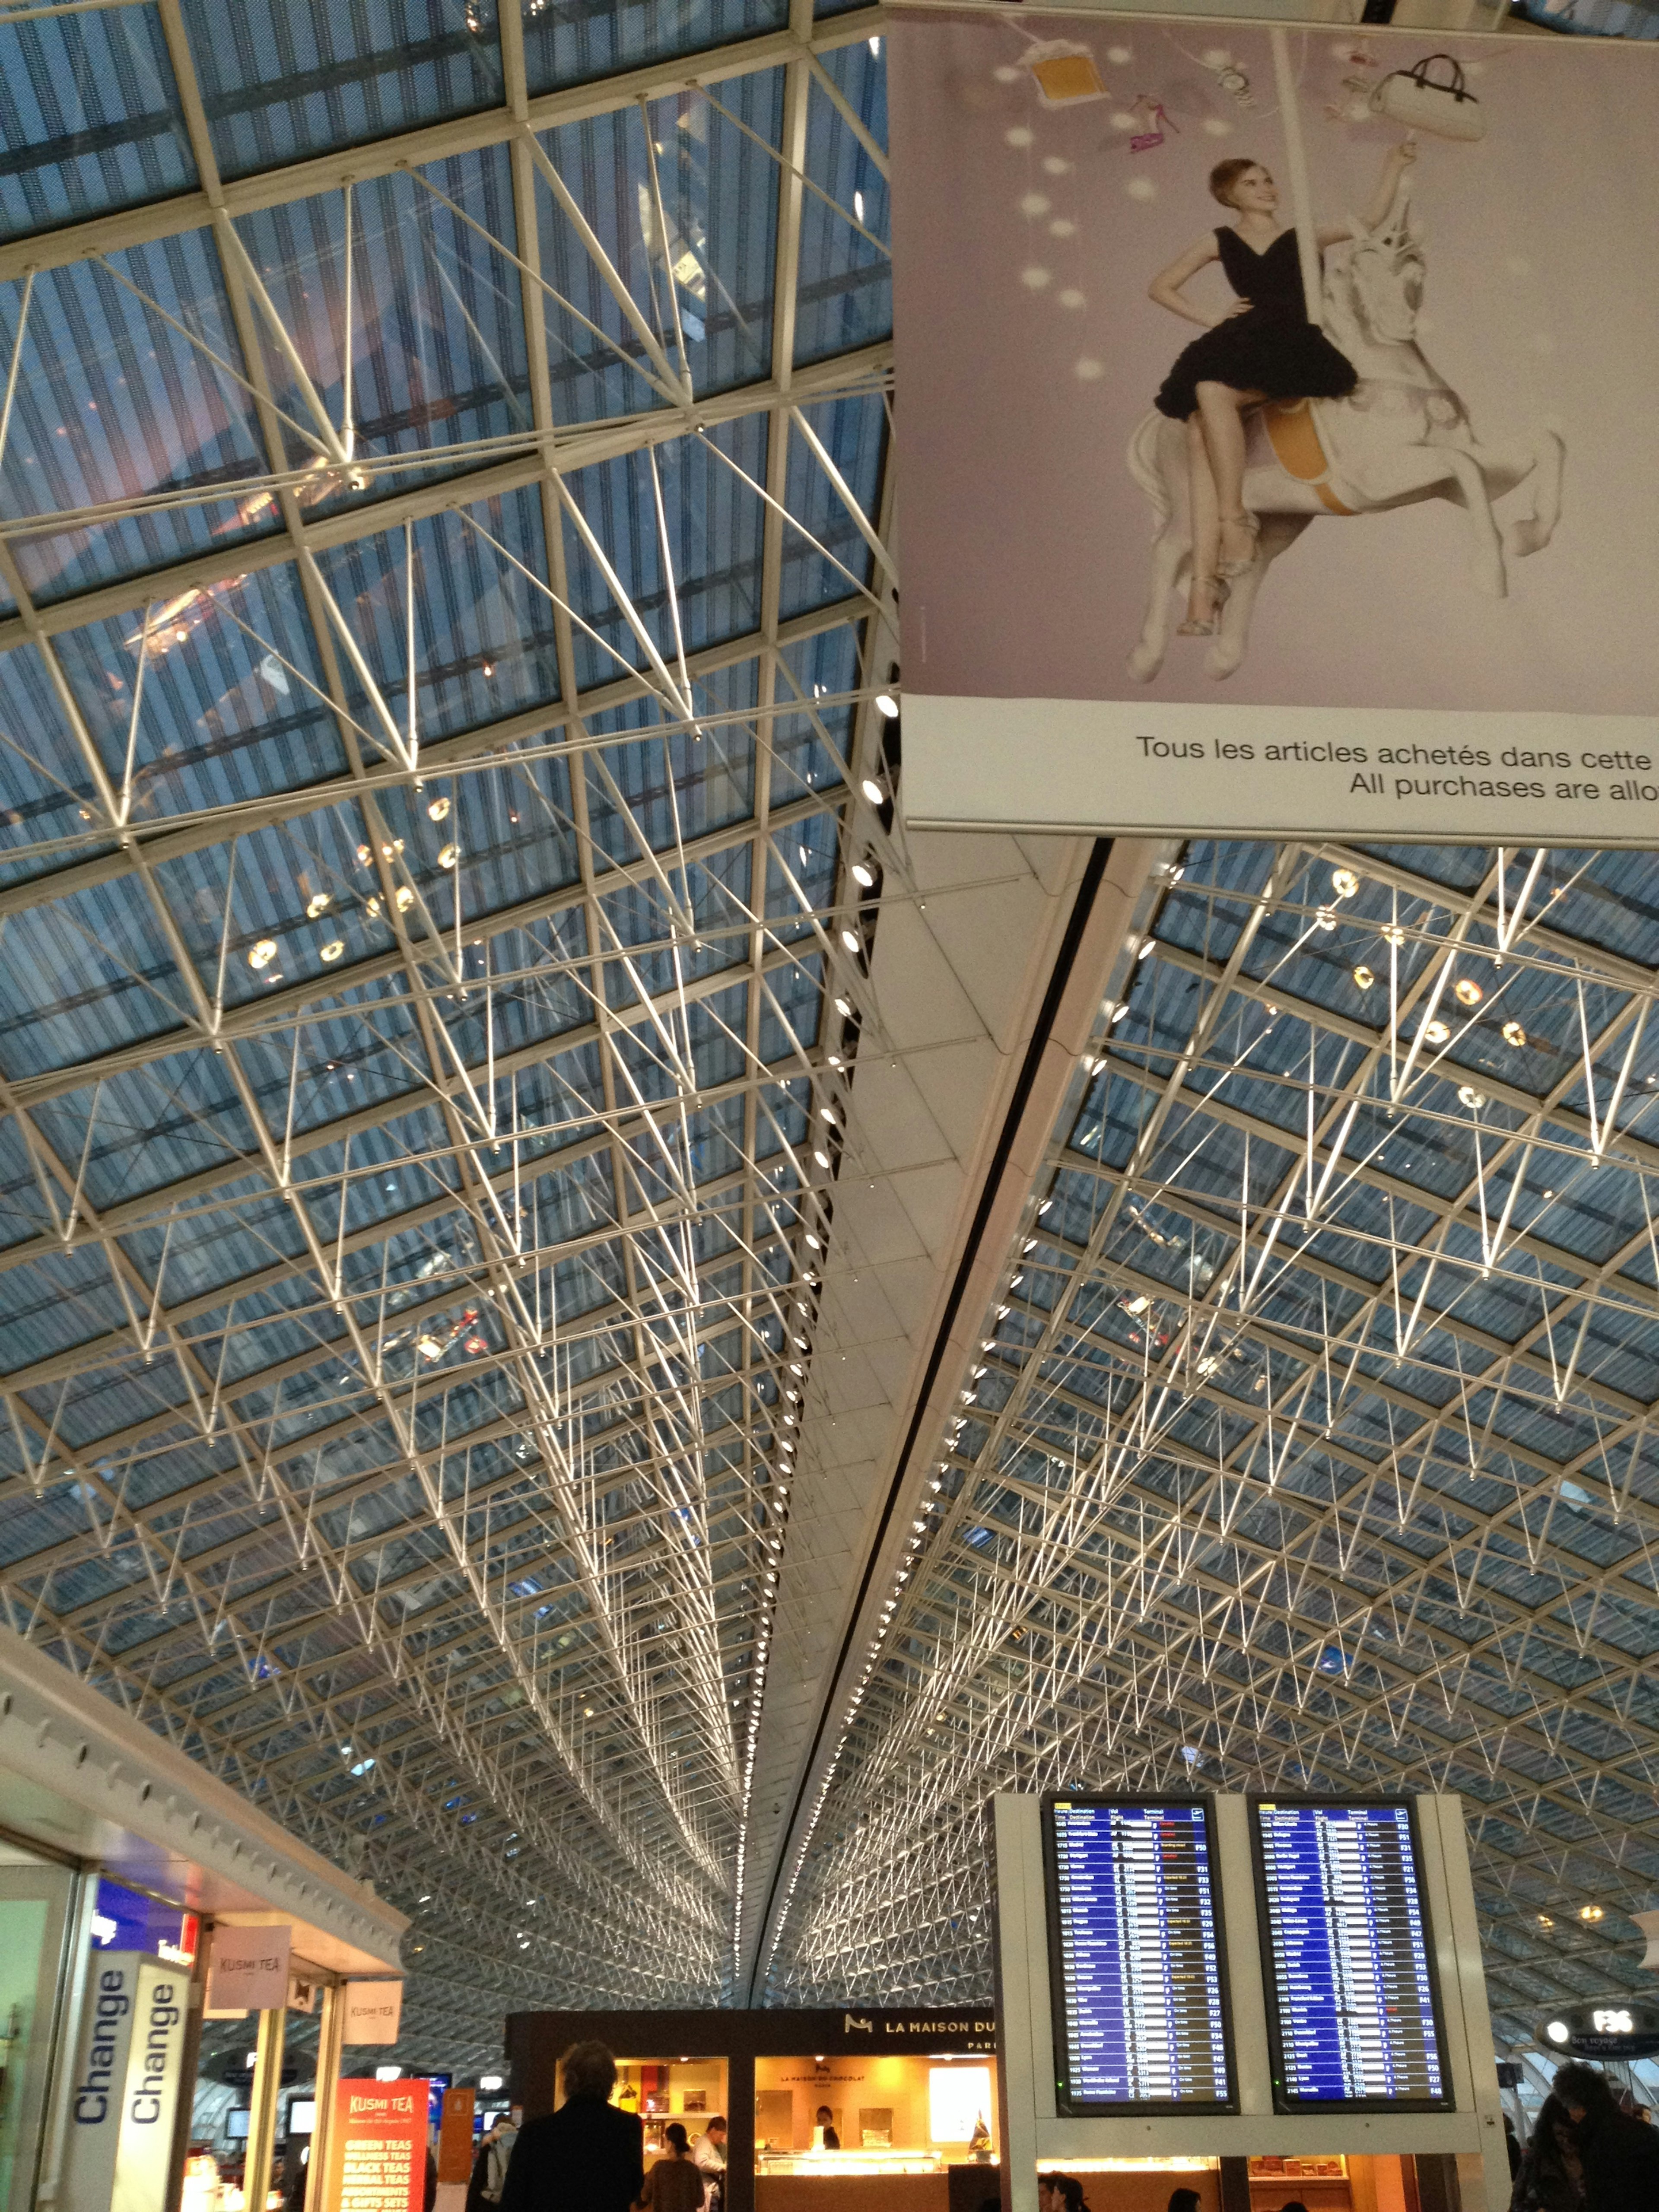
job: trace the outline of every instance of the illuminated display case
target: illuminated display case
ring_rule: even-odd
[[[513,2095],[532,2119],[557,2106],[557,2057],[575,2041],[599,2039],[618,2054],[623,2075],[617,2101],[641,2114],[652,2143],[670,2118],[681,2118],[695,2136],[699,2098],[729,2118],[724,2212],[975,2212],[998,2191],[995,2019],[988,2007],[814,2010],[740,2009],[702,2013],[513,2014],[506,2027]]]

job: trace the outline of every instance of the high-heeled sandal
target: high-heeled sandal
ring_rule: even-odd
[[[1206,621],[1200,621],[1189,617],[1176,626],[1176,635],[1182,636],[1209,636],[1216,634],[1218,619],[1231,595],[1231,586],[1218,576],[1206,580],[1212,599],[1212,617]]]
[[[1251,546],[1250,554],[1241,559],[1218,559],[1217,574],[1219,579],[1235,578],[1248,573],[1254,566],[1258,556],[1261,519],[1246,511],[1222,518],[1223,525],[1245,529],[1250,538]]]

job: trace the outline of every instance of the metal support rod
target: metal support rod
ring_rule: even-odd
[[[280,2089],[285,2034],[286,2007],[281,2004],[259,2013],[244,2179],[245,2212],[264,2212],[275,2139],[277,2100]]]
[[[346,1984],[331,1982],[322,1990],[314,2082],[314,2117],[303,2212],[325,2212],[326,2179],[335,2115],[336,2090],[340,2075],[346,2005]]]
[[[1322,321],[1322,282],[1295,76],[1291,70],[1287,33],[1282,26],[1273,25],[1269,33],[1283,134],[1307,317],[1316,328]]]

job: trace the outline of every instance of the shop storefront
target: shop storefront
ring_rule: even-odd
[[[506,2023],[513,2095],[532,2118],[556,2106],[558,2057],[574,2041],[601,2039],[618,2057],[617,2102],[641,2113],[649,2160],[669,2119],[680,2118],[695,2140],[705,2114],[727,2120],[725,2212],[975,2212],[998,2193],[995,2023],[991,2010],[874,2009],[514,2014]]]
[[[0,1627],[0,2212],[232,2212],[248,2164],[268,2178],[276,2148],[284,2022],[290,2008],[310,2010],[322,1989],[343,1993],[350,1978],[395,1976],[404,1919],[188,1759],[7,1630]],[[228,1996],[222,2017],[246,2018],[252,2065],[246,2099],[224,2112],[222,2141],[198,2146],[191,2127],[210,1956],[217,1943],[222,1964],[233,1948],[281,1956],[274,1988],[247,2001]]]

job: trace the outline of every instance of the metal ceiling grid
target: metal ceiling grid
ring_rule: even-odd
[[[1459,1790],[1467,1796],[1498,2033],[1528,2039],[1540,2003],[1635,1984],[1639,1939],[1626,1917],[1659,1892],[1659,1610],[1655,1604],[1659,1470],[1651,1382],[1659,1306],[1653,1177],[1659,1163],[1659,1041],[1651,1035],[1659,877],[1649,856],[1439,848],[1399,850],[1194,843],[1169,868],[1158,909],[1074,1083],[937,1455],[916,1495],[909,1543],[859,1656],[772,1938],[770,1994],[782,2002],[881,1992],[957,2002],[990,1986],[982,1804],[1000,1786]]]
[[[882,840],[863,626],[892,580],[880,518],[890,320],[878,17],[775,6],[489,9],[464,0],[282,1],[224,14],[188,0],[114,0],[0,12],[0,805],[1,1588],[12,1624],[415,1913],[404,2044],[449,2065],[490,2058],[514,2002],[714,2002],[729,1983],[756,1727],[871,918],[847,854]]]

